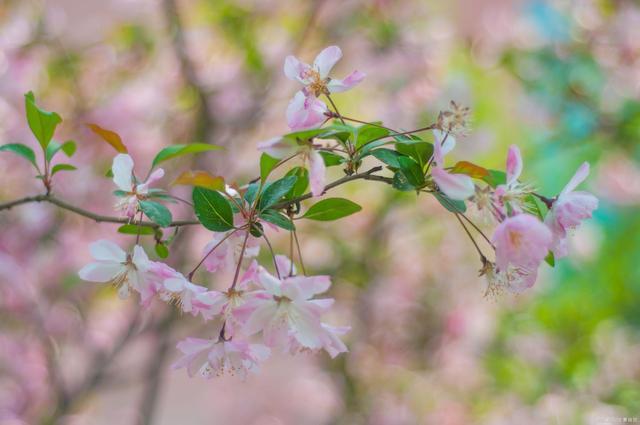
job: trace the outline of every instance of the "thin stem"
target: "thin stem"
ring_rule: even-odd
[[[236,232],[239,230],[237,228],[226,235],[214,246],[207,253],[188,275],[189,282],[190,281],[191,281],[193,276],[198,269],[204,262],[208,257],[211,254],[224,242],[231,236]]]
[[[290,231],[290,265],[289,276],[293,276],[294,272],[294,248],[293,231]]]
[[[461,216],[476,230],[491,247],[495,250],[495,247],[492,242],[480,228],[470,219],[461,211],[456,207],[456,205],[449,201],[449,199],[445,197],[440,198],[451,208],[456,210],[455,214],[457,214]]]
[[[237,283],[237,282],[239,275],[242,262],[243,261],[247,243],[250,235],[250,231],[247,229],[245,238],[244,239],[237,265],[232,285],[231,285],[230,289],[234,289]]]
[[[143,215],[143,211],[140,211],[139,219],[138,228],[136,239],[136,245],[138,245],[140,240],[142,227],[141,222],[142,224]]]
[[[296,231],[295,230],[292,232],[295,241],[298,253],[298,258],[304,275],[307,275],[306,271],[300,246]]]
[[[334,102],[331,97],[328,93],[325,93],[325,95],[329,101],[335,112],[335,113],[342,123],[342,124],[346,125],[346,123],[343,118]]]
[[[465,231],[467,235],[472,242],[477,251],[480,256],[482,262],[484,263],[486,260],[486,258],[473,237],[464,223],[461,219],[458,213],[454,214]]]
[[[273,261],[276,273],[279,279],[281,279],[281,275],[279,270],[278,267],[275,254],[272,246],[269,240],[264,232],[263,231],[262,235],[266,242],[270,251]]]

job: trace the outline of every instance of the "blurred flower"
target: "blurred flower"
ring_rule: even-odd
[[[287,122],[289,126],[292,130],[302,130],[320,126],[327,118],[325,114],[328,110],[326,104],[314,96],[306,96],[302,91],[298,91],[290,102],[286,110]]]
[[[433,130],[434,140],[433,167],[431,173],[433,179],[441,191],[450,198],[456,200],[464,200],[472,196],[475,191],[475,186],[471,177],[463,174],[456,174],[448,172],[444,167],[444,156],[454,148],[456,142],[454,136],[448,133],[445,133],[440,130]]]
[[[526,210],[525,197],[530,194],[533,190],[530,185],[521,183],[518,181],[523,169],[523,163],[521,153],[517,145],[511,145],[508,151],[506,165],[506,184],[498,186],[495,191],[496,206],[495,210],[502,218],[510,214],[507,206],[511,208],[511,213],[519,213]]]
[[[469,125],[470,107],[462,107],[452,100],[450,103],[450,109],[440,112],[437,121],[437,125],[439,130],[458,136],[463,136],[468,134],[469,130]]]
[[[123,210],[129,218],[133,218],[137,211],[139,199],[148,194],[150,185],[164,176],[164,171],[161,167],[151,173],[146,181],[142,183],[137,183],[134,179],[133,171],[134,163],[131,157],[127,154],[119,154],[114,158],[112,168],[113,176],[113,180],[117,187],[123,192],[121,195],[122,198],[115,208]]]

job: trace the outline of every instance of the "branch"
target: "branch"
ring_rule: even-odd
[[[348,182],[356,180],[361,180],[380,181],[391,185],[393,181],[391,178],[372,174],[383,169],[381,166],[376,166],[362,173],[355,174],[346,176],[335,181],[325,186],[324,192]],[[273,209],[281,209],[313,197],[313,193],[308,193],[299,197],[278,203],[272,206]]]
[[[24,204],[38,202],[48,202],[58,207],[99,222],[126,224],[130,223],[130,219],[126,217],[117,217],[101,215],[75,206],[59,199],[52,195],[43,194],[19,199],[2,204],[0,204],[0,211]],[[196,220],[179,220],[171,222],[168,227],[178,227],[188,225],[195,225],[200,223]],[[161,227],[157,224],[149,221],[143,221],[139,224],[145,227],[157,228]]]

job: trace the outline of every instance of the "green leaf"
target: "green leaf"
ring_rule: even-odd
[[[279,159],[272,157],[264,152],[260,158],[260,168],[261,180],[262,182],[266,181],[267,177],[279,162]]]
[[[45,153],[45,158],[47,162],[50,162],[58,151],[62,150],[69,158],[75,153],[76,149],[76,144],[72,141],[68,141],[62,144],[52,140],[47,147]]]
[[[371,152],[372,157],[373,156],[385,164],[393,168],[400,168],[401,166],[398,158],[402,155],[392,149],[380,148],[382,149],[377,149]]]
[[[304,194],[307,189],[309,185],[309,173],[307,169],[303,167],[294,167],[284,176],[293,176],[297,177],[296,183],[292,188],[285,196],[286,199],[293,199],[300,196]]]
[[[32,92],[28,92],[25,96],[25,100],[26,114],[29,127],[44,151],[47,147],[52,138],[58,124],[62,122],[61,118],[57,113],[45,111],[37,106],[35,102],[35,98]]]
[[[258,182],[254,182],[249,185],[244,195],[244,198],[246,202],[250,205],[252,205],[255,200],[257,195],[260,188],[260,184]]]
[[[193,199],[195,215],[205,228],[212,231],[223,232],[233,228],[233,214],[231,206],[228,200],[219,192],[199,187],[195,187],[193,191]]]
[[[419,164],[421,169],[423,169],[431,157],[433,153],[433,148],[432,144],[425,142],[414,142],[410,143],[396,143],[396,150],[400,153],[412,158]]]
[[[355,143],[357,149],[369,143],[383,138],[389,135],[389,130],[373,125],[367,124],[357,128],[355,135]]]
[[[164,243],[160,242],[161,243],[156,243],[155,247],[155,251],[158,257],[165,259],[169,256],[169,250],[167,246]]]
[[[502,184],[506,184],[506,173],[502,171],[494,170],[488,170],[489,174],[481,179],[492,187],[496,187]]]
[[[135,224],[126,224],[119,227],[117,231],[120,233],[132,235],[138,235],[139,232],[142,235],[153,235],[155,232],[153,228],[146,226],[139,226]],[[140,231],[139,228],[140,227]]]
[[[350,215],[359,211],[363,208],[355,203],[347,199],[341,198],[329,198],[320,201],[310,207],[301,218],[322,221],[330,221],[339,219]]]
[[[15,154],[19,155],[26,159],[30,162],[37,168],[36,157],[35,159],[35,154],[32,149],[25,145],[18,143],[13,143],[11,144],[7,144],[0,146],[0,152],[4,151],[11,152]]]
[[[547,262],[551,267],[555,267],[555,257],[553,252],[551,251],[550,250],[545,258],[545,262]]]
[[[166,227],[170,225],[172,221],[172,216],[170,211],[163,205],[156,202],[150,201],[139,201],[140,208],[149,219],[155,223],[162,227]]]
[[[277,202],[293,188],[298,178],[294,176],[286,176],[266,186],[260,198],[260,210],[265,210]]]
[[[296,141],[300,140],[305,141],[309,140],[317,136],[327,132],[328,128],[317,128],[313,129],[298,131],[286,134],[282,137],[289,140]]]
[[[289,218],[283,214],[275,210],[268,209],[260,213],[259,217],[262,219],[286,230],[291,231],[295,230],[295,226]]]
[[[121,190],[117,189],[119,190],[115,190],[112,192],[114,196],[119,197],[124,197],[129,195],[129,193],[125,191]]]
[[[363,158],[370,154],[372,150],[376,148],[390,143],[390,141],[388,140],[376,140],[378,141],[373,141],[365,145],[360,149],[358,151],[358,156],[359,158]]]
[[[319,154],[323,157],[325,165],[325,166],[329,167],[338,165],[342,164],[345,160],[346,159],[337,154],[331,152],[323,151],[319,151]]]
[[[393,177],[392,185],[396,190],[403,191],[413,191],[417,188],[409,183],[404,175],[401,171],[397,171]]]
[[[52,167],[51,172],[51,176],[55,175],[57,172],[62,171],[70,171],[77,170],[77,168],[70,164],[66,164],[62,163],[56,165]]]
[[[443,207],[449,211],[455,213],[462,213],[466,212],[466,204],[462,201],[457,200],[453,200],[449,198],[445,195],[437,192],[433,193],[433,194]]]
[[[183,144],[173,145],[163,149],[157,154],[152,163],[152,169],[159,164],[173,158],[187,154],[197,153],[215,150],[219,150],[224,148],[218,146],[204,143],[196,143],[192,144]]]
[[[400,170],[406,179],[408,183],[412,185],[417,188],[422,187],[425,182],[424,175],[421,168],[416,161],[408,157],[404,156],[398,156],[398,162]]]

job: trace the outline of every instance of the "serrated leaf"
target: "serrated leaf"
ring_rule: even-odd
[[[223,177],[218,176],[214,176],[205,171],[184,171],[171,185],[188,185],[200,187],[213,190],[225,190],[225,183]]]
[[[140,208],[149,219],[155,223],[162,227],[166,227],[170,225],[172,221],[172,217],[171,213],[168,208],[163,205],[156,202],[150,201],[140,201],[139,204]]]
[[[459,161],[454,165],[450,171],[451,173],[464,174],[473,178],[478,179],[483,179],[489,176],[489,171],[485,168],[472,163],[468,161]]]
[[[96,134],[102,138],[102,140],[106,142],[114,148],[117,152],[122,153],[129,153],[126,147],[123,143],[121,137],[115,132],[104,128],[96,124],[88,123],[87,126]]]
[[[324,199],[311,206],[301,218],[322,221],[330,221],[339,219],[355,213],[361,210],[363,208],[356,203],[347,199],[341,198],[327,198],[329,199]]]
[[[296,182],[292,188],[285,196],[286,199],[293,199],[303,195],[306,191],[309,185],[309,173],[307,169],[303,167],[294,167],[284,176],[293,176],[297,177]]]
[[[195,214],[198,220],[202,223],[204,227],[212,231],[221,232],[229,230],[233,228],[233,212],[229,201],[219,192],[207,189],[196,187],[193,191],[193,201]]]
[[[283,214],[277,211],[268,209],[260,213],[259,217],[263,220],[271,223],[286,230],[291,231],[295,230],[295,226],[289,218]]]
[[[142,235],[153,235],[155,232],[153,228],[146,226],[141,227],[135,224],[124,224],[118,228],[118,232],[123,234],[136,235],[139,233]]]
[[[44,151],[47,147],[52,138],[58,124],[62,122],[61,118],[57,113],[45,111],[37,106],[35,102],[35,98],[32,92],[28,92],[25,96],[25,102],[26,114],[29,127]]]
[[[70,171],[77,170],[77,168],[71,164],[67,164],[61,163],[62,164],[57,164],[52,167],[51,172],[51,177],[60,171]]]
[[[18,143],[13,143],[11,144],[7,144],[0,146],[0,152],[4,151],[13,153],[21,156],[26,159],[30,162],[38,169],[37,165],[34,151],[29,147],[25,145]]]
[[[260,158],[260,168],[261,180],[262,182],[266,181],[267,177],[279,162],[279,159],[273,157],[265,153],[263,153]]]
[[[444,208],[451,212],[456,213],[462,213],[466,212],[466,204],[462,201],[449,199],[446,195],[436,192],[433,193],[434,196]]]
[[[224,148],[218,146],[204,143],[195,143],[191,144],[182,144],[174,145],[164,148],[157,154],[152,163],[152,169],[159,164],[173,158],[187,154],[192,154],[215,150],[219,150]]]
[[[291,190],[297,181],[297,177],[293,176],[286,176],[266,186],[260,198],[260,210],[265,210],[277,202]]]

